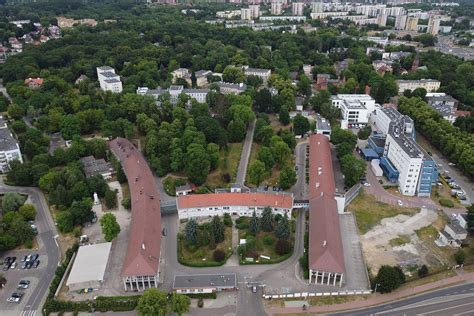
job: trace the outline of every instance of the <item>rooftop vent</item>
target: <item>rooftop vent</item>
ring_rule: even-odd
[[[144,243],[142,243],[141,248],[143,250],[147,249],[146,248]]]

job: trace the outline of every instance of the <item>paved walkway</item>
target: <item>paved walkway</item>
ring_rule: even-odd
[[[255,127],[256,120],[253,120],[249,125],[246,136],[243,146],[236,179],[236,184],[244,185],[245,181],[248,163],[251,151]]]
[[[359,309],[398,300],[409,296],[413,296],[419,294],[439,288],[457,284],[458,283],[470,281],[474,281],[474,273],[465,273],[456,276],[430,283],[398,291],[388,294],[375,294],[372,298],[365,300],[349,302],[340,304],[321,306],[314,306],[308,307],[306,313],[309,312],[319,313],[324,312],[333,312],[337,311]],[[266,309],[267,313],[271,315],[275,314],[292,313],[303,313],[302,308],[291,308],[275,307]]]

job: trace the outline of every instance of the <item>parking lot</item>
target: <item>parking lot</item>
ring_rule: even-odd
[[[7,252],[2,256],[2,260],[8,257],[16,257],[16,265],[15,269],[10,269],[7,271],[3,271],[4,265],[0,266],[2,270],[1,272],[7,281],[4,288],[0,290],[0,309],[3,316],[5,312],[12,315],[20,315],[22,310],[26,310],[31,306],[25,306],[30,299],[34,289],[38,286],[41,277],[47,264],[47,256],[43,253],[34,249],[30,250],[26,249],[24,250],[16,250]],[[22,269],[23,262],[21,260],[26,256],[31,254],[39,254],[38,260],[40,260],[40,265],[36,268],[32,267],[29,269]],[[24,294],[19,303],[7,302],[7,299],[15,292]],[[20,280],[29,280],[30,283],[27,289],[17,289]]]

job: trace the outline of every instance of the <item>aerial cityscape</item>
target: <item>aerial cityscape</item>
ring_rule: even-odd
[[[264,315],[474,315],[474,3],[470,0],[51,0],[0,0],[0,270],[0,315],[114,315],[118,316],[213,315],[259,316]]]

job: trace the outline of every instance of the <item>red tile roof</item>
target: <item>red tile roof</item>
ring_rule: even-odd
[[[160,196],[156,184],[155,179],[146,161],[143,156],[127,139],[118,138],[110,141],[109,146],[112,151],[120,161],[127,177],[130,189],[132,203],[132,215],[130,231],[130,237],[127,251],[121,274],[122,277],[133,276],[150,276],[157,275],[160,255],[161,239],[161,223]]]
[[[27,78],[26,80],[25,78],[24,84],[30,86],[28,85],[32,85],[41,86],[43,84],[44,80],[45,79],[39,78]]]
[[[292,209],[293,205],[293,197],[288,194],[258,193],[237,193],[222,193],[200,194],[196,194],[184,196],[178,196],[177,201],[178,209],[196,208],[203,207],[232,206],[246,206],[250,207],[254,206],[259,207],[266,207],[264,206]]]
[[[318,134],[314,134],[310,136],[309,153],[309,167],[310,173],[309,186],[309,202],[310,206],[309,227],[309,268],[315,270],[329,272],[344,273],[345,269],[342,242],[336,201],[334,197],[335,189],[335,184],[329,140],[326,136]]]

